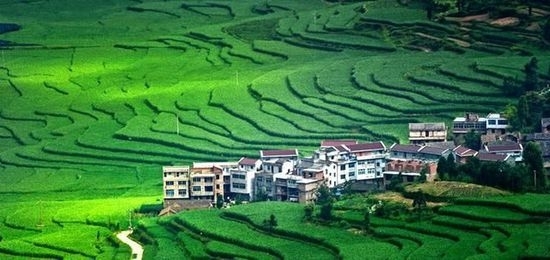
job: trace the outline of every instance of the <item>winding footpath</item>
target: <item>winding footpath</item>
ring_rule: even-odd
[[[117,238],[130,247],[132,251],[132,254],[131,259],[142,260],[143,254],[143,249],[141,245],[127,237],[132,233],[132,230],[127,230],[121,232],[117,234]]]

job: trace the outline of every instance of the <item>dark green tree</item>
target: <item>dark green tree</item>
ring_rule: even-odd
[[[528,142],[525,146],[523,153],[523,160],[529,172],[533,177],[533,186],[536,190],[541,191],[546,189],[546,177],[544,173],[544,168],[543,163],[542,152],[540,146],[535,142]]]
[[[464,145],[469,148],[477,151],[481,149],[481,135],[473,130],[471,130],[465,135],[464,140]]]
[[[441,156],[438,161],[437,166],[437,172],[440,180],[447,180],[449,175],[448,174],[448,170],[447,161],[445,157]]]
[[[321,205],[320,214],[319,216],[321,220],[328,221],[330,221],[332,218],[332,202],[330,202]]]
[[[370,221],[371,223],[370,217],[370,213],[367,209],[364,214],[363,223],[363,225],[364,233],[368,233],[367,232],[370,228]]]
[[[418,219],[420,221],[422,220],[422,216],[427,206],[427,202],[425,196],[425,195],[422,190],[418,190],[420,191],[417,191],[413,200],[413,204],[412,205],[416,213],[417,213]]]
[[[518,80],[511,77],[505,77],[503,81],[502,87],[503,91],[507,96],[512,97],[517,97],[521,96],[525,92],[522,84]]]
[[[523,87],[525,91],[532,91],[537,90],[539,89],[538,70],[538,61],[536,57],[532,57],[530,61],[526,64],[524,66],[524,70],[525,78],[524,82]]]
[[[218,193],[216,197],[216,208],[220,209],[222,208],[224,203],[223,199],[223,195],[219,193]]]
[[[317,197],[316,204],[320,205],[321,206],[320,211],[320,216],[319,214],[320,219],[326,221],[330,221],[332,218],[332,209],[333,197],[331,192],[327,185],[324,183],[320,185],[317,191]]]
[[[304,219],[307,221],[311,221],[313,216],[314,209],[314,205],[313,204],[309,204],[304,207]]]
[[[331,192],[327,185],[324,183],[323,183],[318,187],[317,191],[316,195],[317,195],[316,199],[316,203],[317,205],[321,205],[329,203],[332,203],[332,199],[333,197]]]
[[[454,155],[452,154],[454,153],[450,153],[447,157],[446,161],[448,174],[449,178],[454,180],[457,179],[458,175],[458,173]]]

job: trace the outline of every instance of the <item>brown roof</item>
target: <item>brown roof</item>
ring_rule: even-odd
[[[425,146],[420,148],[419,152],[425,154],[439,155],[443,155],[448,149],[436,147]]]
[[[445,123],[441,123],[409,123],[409,130],[412,131],[444,131],[446,130]]]
[[[512,144],[494,144],[488,145],[486,146],[486,150],[491,153],[500,152],[518,151],[522,151],[524,149],[523,148],[520,143],[516,143]]]
[[[506,161],[506,159],[510,156],[502,154],[483,153],[477,153],[476,156],[480,161],[494,161],[492,162],[501,161]]]
[[[467,156],[471,156],[475,155],[476,151],[469,148],[465,147],[461,145],[459,145],[453,149],[453,152],[458,156],[463,157]]]
[[[408,153],[414,152],[418,152],[421,147],[422,146],[408,144],[408,145],[397,144],[393,144],[390,148],[389,150],[393,152],[410,152]]]
[[[239,165],[250,165],[255,166],[255,165],[258,160],[259,159],[246,158],[248,157],[242,157],[238,162]]]
[[[365,143],[360,144],[348,145],[347,146],[351,152],[369,151],[378,150],[385,150],[386,148],[384,144],[380,141],[377,142]]]
[[[332,139],[334,140],[323,140],[321,143],[321,147],[328,147],[332,146],[347,145],[345,146],[356,144],[358,143],[357,140],[346,139],[340,140]]]
[[[338,145],[333,147],[340,152],[346,152],[349,150],[345,147],[347,146],[342,145]]]
[[[260,156],[263,157],[287,157],[298,156],[298,152],[297,149],[293,149],[291,150],[261,150],[260,152]]]

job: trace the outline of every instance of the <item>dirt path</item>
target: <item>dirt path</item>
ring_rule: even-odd
[[[131,248],[132,252],[131,260],[132,259],[141,260],[143,256],[143,249],[141,245],[127,237],[132,233],[132,230],[127,230],[121,232],[117,234],[117,238],[121,241],[126,244]]]

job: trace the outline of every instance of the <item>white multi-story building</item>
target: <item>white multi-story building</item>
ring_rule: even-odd
[[[233,169],[229,169],[230,179],[230,192],[229,196],[233,199],[239,198],[240,200],[244,200],[249,201],[253,199],[254,193],[254,183],[253,183],[256,173],[261,167],[261,160],[242,157],[238,162],[238,167]]]

